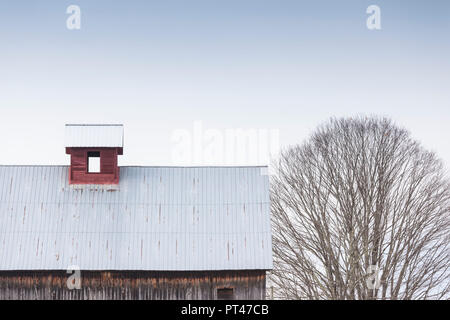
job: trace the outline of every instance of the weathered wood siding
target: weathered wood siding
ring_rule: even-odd
[[[244,271],[216,271],[174,272],[130,271],[81,271],[81,289],[68,289],[67,282],[70,275],[63,271],[0,271],[0,300],[18,299],[61,300],[154,300],[194,299],[217,299],[217,289],[224,288],[234,288],[234,299],[249,299],[253,300],[265,298],[265,271],[257,270],[248,270]]]
[[[117,157],[120,153],[120,148],[66,148],[66,153],[71,155],[71,165],[69,169],[69,184],[119,184],[119,169],[117,161]],[[100,152],[100,173],[88,173],[88,152]]]

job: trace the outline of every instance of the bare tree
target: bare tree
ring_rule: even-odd
[[[270,279],[279,298],[296,299],[445,299],[449,297],[449,244],[450,184],[446,178],[442,162],[412,139],[407,131],[397,127],[389,119],[361,118],[333,119],[318,129],[305,144],[289,148],[283,152],[276,166],[276,173],[271,182],[271,202],[273,233],[274,269]]]

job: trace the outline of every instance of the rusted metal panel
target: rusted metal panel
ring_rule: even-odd
[[[81,271],[80,289],[68,289],[67,282],[70,275],[62,271],[6,271],[0,272],[0,300],[38,299],[43,300],[64,300],[69,299],[74,300],[144,300],[217,299],[218,289],[226,288],[233,290],[232,299],[256,300],[265,299],[265,271],[249,270],[241,270],[239,271],[180,272],[123,271]]]
[[[68,166],[0,166],[0,270],[65,270],[71,265],[77,265],[83,270],[158,270],[165,271],[188,270],[224,270],[257,269],[266,270],[272,268],[272,256],[268,182],[268,176],[263,174],[265,167],[121,167],[121,179],[119,185],[68,185]]]

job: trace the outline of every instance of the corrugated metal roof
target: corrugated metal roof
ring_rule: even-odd
[[[75,124],[67,124],[65,127],[65,147],[123,147],[123,125],[119,124],[115,125],[109,124],[111,125]]]
[[[120,186],[68,185],[68,166],[0,166],[0,270],[65,270],[71,265],[77,265],[83,270],[221,270],[244,269],[272,269],[272,260],[268,176],[260,173],[266,167],[120,167]]]

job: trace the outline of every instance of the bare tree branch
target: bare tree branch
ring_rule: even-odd
[[[276,166],[276,173],[271,182],[271,201],[274,257],[275,267],[270,277],[279,298],[298,299],[448,299],[450,294],[449,244],[450,208],[450,184],[444,173],[443,165],[434,154],[423,149],[418,142],[412,140],[408,132],[395,126],[389,119],[367,118],[334,119],[318,129],[304,145],[291,147],[283,152]],[[375,281],[378,269],[379,283]]]

